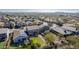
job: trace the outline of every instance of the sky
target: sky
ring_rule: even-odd
[[[71,13],[75,13],[79,12],[79,9],[0,9],[0,12],[66,12]]]

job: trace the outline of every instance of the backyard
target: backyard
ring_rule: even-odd
[[[4,46],[4,42],[0,42],[0,48],[1,50]]]

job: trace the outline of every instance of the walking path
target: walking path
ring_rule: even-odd
[[[46,42],[42,35],[38,35],[38,37],[39,37],[45,42]]]

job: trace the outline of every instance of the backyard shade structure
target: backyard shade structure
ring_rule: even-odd
[[[8,37],[9,33],[10,33],[8,28],[1,28],[0,31],[0,41],[3,41]]]
[[[18,30],[14,30],[13,34],[14,32],[13,39],[13,43],[16,44],[21,44],[26,42],[28,38],[27,34],[22,30],[16,29]]]

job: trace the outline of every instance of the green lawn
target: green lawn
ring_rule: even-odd
[[[13,46],[11,46],[10,49],[17,49],[17,47]]]
[[[39,37],[33,37],[32,39],[32,43],[35,44],[40,44],[42,48],[45,44],[45,42]]]
[[[0,49],[2,49],[4,45],[4,42],[0,42]]]

